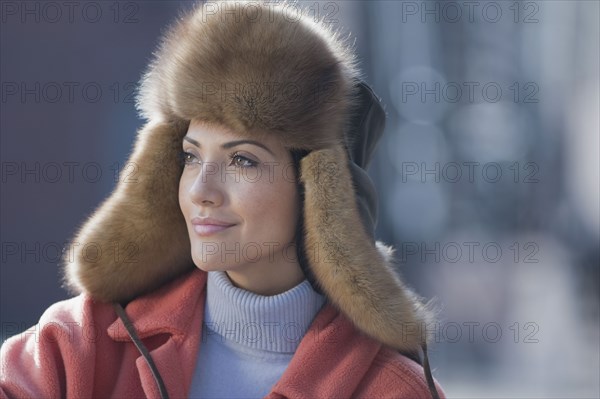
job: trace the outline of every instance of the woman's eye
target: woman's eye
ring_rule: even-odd
[[[180,153],[180,161],[181,161],[183,165],[190,165],[197,164],[198,162],[197,157],[191,153],[184,151]]]
[[[235,154],[231,156],[231,161],[230,165],[233,166],[245,168],[250,167],[254,167],[259,163],[246,157],[238,154]]]

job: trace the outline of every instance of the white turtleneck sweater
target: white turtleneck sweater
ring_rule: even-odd
[[[268,393],[284,372],[312,321],[325,302],[325,297],[314,291],[307,280],[280,294],[271,296],[262,296],[234,286],[224,271],[208,272],[206,300],[202,335],[196,368],[193,378],[189,398],[262,398]]]

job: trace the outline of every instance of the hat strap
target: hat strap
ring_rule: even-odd
[[[428,357],[427,352],[427,344],[424,342],[421,346],[423,353],[423,366],[427,383],[431,394],[433,399],[440,399],[439,394],[434,383],[431,371]]]
[[[158,387],[160,393],[161,399],[168,399],[169,397],[166,388],[158,370],[149,352],[138,335],[130,319],[121,304],[117,303],[113,303],[113,307],[119,317],[122,321],[126,329],[129,336],[146,361],[151,371],[153,377]]]

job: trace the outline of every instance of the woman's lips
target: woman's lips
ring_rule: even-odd
[[[197,224],[192,227],[194,227],[194,231],[199,235],[204,237],[212,235],[218,233],[227,229],[233,226],[234,225],[228,225],[230,226],[224,225],[202,224]]]
[[[199,235],[204,237],[212,235],[220,232],[226,230],[226,229],[235,225],[231,223],[217,219],[206,217],[194,217],[191,221],[195,232]]]

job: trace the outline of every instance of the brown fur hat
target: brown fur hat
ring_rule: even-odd
[[[177,276],[194,268],[187,229],[178,204],[178,184],[182,169],[177,159],[190,120],[197,119],[217,123],[250,135],[277,134],[290,149],[305,149],[311,152],[301,160],[301,180],[304,186],[304,242],[310,268],[327,297],[362,331],[384,343],[406,352],[416,352],[426,340],[427,311],[415,294],[405,286],[392,266],[390,249],[379,243],[375,244],[361,222],[355,198],[345,137],[356,97],[359,76],[352,51],[338,35],[291,3],[236,2],[211,2],[199,5],[173,25],[164,38],[142,82],[137,107],[148,122],[137,134],[134,150],[128,161],[136,167],[132,178],[121,179],[114,191],[85,223],[74,238],[75,250],[65,260],[66,282],[77,292],[85,292],[101,301],[124,302],[158,287]]]

